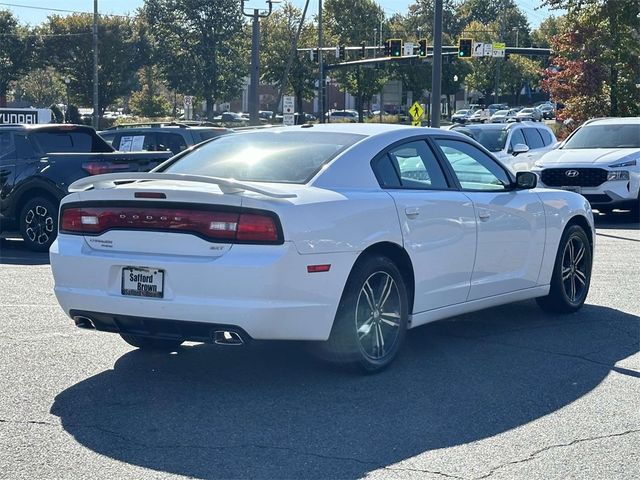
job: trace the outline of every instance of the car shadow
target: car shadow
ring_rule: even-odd
[[[632,230],[640,230],[640,217],[639,215],[629,211],[614,211],[609,213],[604,213],[594,212],[594,222],[597,230],[611,229]]]
[[[481,440],[531,422],[572,403],[595,388],[611,372],[640,378],[640,373],[625,367],[623,360],[639,351],[640,317],[609,308],[587,305],[577,314],[562,316],[543,314],[531,300],[430,324],[410,332],[399,359],[387,370],[377,375],[361,375],[328,368],[307,356],[301,343],[256,343],[249,347],[186,346],[169,355],[131,351],[118,359],[113,368],[86,379],[58,394],[50,412],[60,418],[63,428],[85,447],[110,458],[155,470],[199,478],[361,478],[369,472],[429,451]]]
[[[11,265],[42,265],[49,264],[49,252],[32,252],[25,247],[22,239],[16,239],[2,238],[0,241],[0,264]]]

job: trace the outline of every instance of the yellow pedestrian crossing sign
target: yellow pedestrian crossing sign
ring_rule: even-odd
[[[412,125],[415,126],[420,126],[421,124],[421,120],[424,113],[424,109],[417,101],[413,103],[413,104],[409,110],[412,120]]]

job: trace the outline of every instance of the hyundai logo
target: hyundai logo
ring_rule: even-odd
[[[575,170],[567,170],[565,173],[566,176],[572,178],[579,176],[579,171]]]

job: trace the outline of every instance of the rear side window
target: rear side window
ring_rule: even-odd
[[[274,132],[252,132],[223,136],[215,141],[204,144],[167,166],[163,171],[170,173],[180,173],[228,178],[245,181],[289,183],[306,183],[328,162],[338,154],[364,137],[357,134],[304,131],[280,131]]]
[[[544,144],[542,138],[538,132],[538,130],[534,128],[524,128],[523,131],[527,144],[530,149],[535,149],[544,147]]]
[[[194,140],[198,143],[202,142],[209,139],[228,133],[227,131],[223,130],[200,130],[198,131],[194,131],[193,136],[194,134]]]
[[[33,132],[30,136],[39,145],[41,150],[45,153],[58,153],[65,152],[88,153],[92,152],[92,148],[93,140],[91,135],[83,132]]]
[[[550,132],[544,129],[537,129],[543,140],[545,146],[547,146],[553,143],[553,138]]]
[[[178,134],[170,133],[157,132],[156,135],[158,146],[157,150],[169,150],[175,154],[179,153],[187,148],[187,144],[183,136]]]
[[[401,187],[405,188],[422,189],[447,189],[448,185],[434,154],[424,141],[414,141],[394,148],[389,151],[388,155],[394,168],[399,173]]]

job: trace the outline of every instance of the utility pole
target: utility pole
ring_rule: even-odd
[[[97,131],[99,128],[99,122],[100,118],[99,109],[98,64],[98,0],[94,0],[93,27],[93,118],[93,126]]]
[[[251,63],[250,76],[249,101],[250,125],[260,125],[259,112],[259,96],[258,92],[260,64],[259,63],[260,31],[260,27],[259,23],[260,19],[268,17],[272,12],[273,3],[279,3],[281,0],[267,0],[268,7],[268,11],[261,13],[259,9],[251,9],[249,14],[245,10],[245,0],[241,0],[241,8],[244,15],[248,17],[252,18],[252,40]]]
[[[441,91],[442,69],[442,22],[443,0],[435,0],[434,30],[434,43],[433,58],[432,81],[431,104],[431,127],[436,128],[440,128],[440,103]]]
[[[324,77],[323,54],[323,1],[319,0],[318,21],[318,58],[319,66],[318,89],[318,107],[320,115],[320,123],[325,123],[324,92]]]

